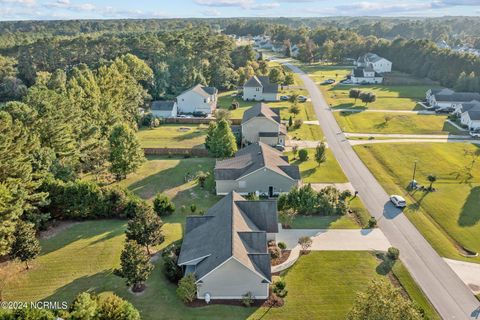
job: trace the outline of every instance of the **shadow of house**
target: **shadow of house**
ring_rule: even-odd
[[[480,220],[480,186],[476,186],[471,189],[469,194],[461,210],[460,215],[458,220],[458,224],[463,227],[466,227],[476,225]]]

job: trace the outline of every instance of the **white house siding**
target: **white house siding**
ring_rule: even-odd
[[[374,70],[379,73],[384,73],[391,72],[392,67],[392,63],[389,61],[385,59],[382,59],[376,62],[372,63],[371,63]]]
[[[206,98],[192,91],[188,91],[178,96],[177,99],[178,109],[179,113],[183,113],[204,112],[210,114],[214,112],[216,108],[216,102],[215,96],[211,96]]]
[[[168,111],[160,110],[153,110],[151,111],[153,116],[161,118],[167,118],[176,117],[177,115],[177,106],[175,105],[172,110]]]
[[[480,129],[480,120],[472,120],[467,112],[463,112],[461,116],[461,123],[466,126],[471,130],[476,130]]]
[[[232,258],[217,269],[213,271],[202,279],[203,283],[197,284],[197,299],[205,299],[205,294],[209,292],[211,299],[241,299],[243,295],[249,292],[257,299],[266,299],[268,296],[269,283],[263,283],[263,278],[252,271],[233,258]]]
[[[278,101],[278,94],[272,93],[263,93],[263,100],[266,101]]]
[[[381,77],[370,77],[372,78],[356,77],[352,76],[351,79],[352,83],[355,84],[369,83],[370,84],[379,84],[383,82],[383,78]]]
[[[236,180],[216,180],[217,195],[225,195],[232,191],[235,191],[241,194],[245,194],[257,192],[268,194],[271,185],[274,193],[284,193],[290,191],[294,186],[298,184],[298,181],[292,179],[281,174],[266,168],[262,168],[254,172]]]
[[[243,90],[243,100],[248,101],[262,101],[263,97],[263,88],[261,87],[244,87]]]
[[[263,117],[255,117],[246,122],[242,124],[242,133],[244,142],[254,143],[259,141],[259,132],[279,132],[279,128],[280,124],[270,119]]]

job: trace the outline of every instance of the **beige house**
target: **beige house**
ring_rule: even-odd
[[[211,299],[242,299],[243,295],[250,293],[254,299],[264,299],[268,298],[271,279],[271,269],[270,258],[267,248],[267,241],[275,238],[278,228],[277,208],[276,201],[267,200],[257,201],[248,201],[235,192],[231,192],[207,211],[204,216],[191,216],[186,218],[185,233],[177,265],[185,267],[185,274],[192,273],[196,276],[197,298],[206,300],[207,302]]]
[[[280,116],[280,109],[273,109],[261,102],[246,110],[243,116],[241,125],[242,131],[242,144],[248,144],[258,142],[262,142],[272,146],[280,145],[284,146],[287,132],[285,125],[281,123]]]
[[[217,195],[224,195],[234,191],[243,194],[255,193],[271,197],[290,191],[293,187],[298,185],[300,181],[300,174],[298,166],[288,164],[288,157],[284,156],[281,152],[261,142],[247,146],[237,152],[233,158],[217,161],[214,169],[214,173],[216,184],[216,191]]]

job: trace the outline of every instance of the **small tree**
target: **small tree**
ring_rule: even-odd
[[[99,303],[97,316],[94,320],[126,320],[124,319],[133,320],[140,320],[141,318],[139,313],[137,309],[129,302],[121,298],[114,294],[109,294],[106,298],[99,299]]]
[[[209,177],[209,173],[206,173],[202,171],[198,171],[196,177],[198,182],[201,188],[203,188],[205,187],[205,183],[208,177]]]
[[[364,101],[366,107],[369,104],[367,103],[372,103],[376,101],[376,95],[374,93],[368,92],[361,92],[359,96],[363,103]]]
[[[318,144],[315,151],[315,158],[316,162],[320,165],[326,161],[326,146],[324,142],[322,142]]]
[[[162,243],[164,240],[164,236],[161,229],[163,225],[163,223],[159,216],[155,214],[149,204],[143,203],[138,209],[135,216],[128,222],[126,233],[127,240],[135,240],[140,245],[145,246],[149,255],[150,255],[150,246],[156,245]]]
[[[97,301],[94,296],[93,298],[87,291],[82,293],[78,294],[73,303],[70,309],[70,317],[73,319],[92,320],[96,319],[97,309],[98,306]]]
[[[196,287],[196,279],[194,274],[193,273],[189,273],[186,275],[179,281],[177,290],[176,291],[177,295],[184,303],[188,303],[193,301],[195,299],[196,295],[197,288]]]
[[[292,159],[296,159],[296,157],[298,153],[298,147],[299,146],[296,145],[292,146],[292,151],[294,158]]]
[[[301,149],[299,152],[299,160],[303,162],[307,160],[308,160],[308,153],[307,149]]]
[[[294,78],[293,73],[287,73],[284,80],[284,85],[289,86],[294,84]]]
[[[284,82],[284,76],[282,71],[278,68],[272,68],[269,73],[269,75],[268,75],[271,82],[274,83],[280,84]]]
[[[190,209],[192,214],[196,212],[197,207],[196,204],[192,203],[190,206]]]
[[[296,105],[298,103],[299,95],[300,94],[294,93],[290,95],[289,100],[291,103]]]
[[[207,135],[205,144],[208,150],[216,157],[222,158],[227,157],[231,157],[237,150],[236,139],[232,132],[229,122],[224,119],[222,119],[216,123],[210,123],[209,129],[207,131]]]
[[[288,122],[288,126],[291,127],[292,127],[293,123],[293,119],[292,116],[289,116]]]
[[[359,97],[360,99],[360,95],[362,91],[358,89],[350,89],[349,94],[349,98],[355,99],[355,104],[357,100]]]
[[[17,224],[13,235],[14,239],[11,249],[10,254],[12,258],[17,259],[25,263],[26,268],[28,271],[29,267],[28,262],[36,258],[40,252],[41,248],[38,240],[35,235],[35,229],[33,224],[31,223],[20,220]]]
[[[286,283],[284,279],[277,280],[274,284],[273,292],[279,297],[282,298],[286,297],[288,293],[288,290],[286,290]]]
[[[295,114],[293,115],[298,115],[300,111],[300,109],[297,103],[293,103],[290,108],[290,113]]]
[[[166,194],[162,193],[157,193],[157,194],[153,201],[153,207],[155,212],[160,216],[167,216],[172,214],[175,210],[175,206],[174,204]]]
[[[253,295],[250,291],[243,295],[242,296],[242,304],[247,307],[250,307],[253,302],[254,297]]]
[[[368,221],[367,227],[371,229],[371,228],[375,228],[377,225],[377,221],[375,217],[370,217],[370,219]]]
[[[135,171],[145,160],[144,153],[137,139],[134,131],[125,124],[119,124],[114,127],[109,138],[110,149],[109,160],[111,165],[110,172],[115,175],[116,180],[120,180],[125,178],[127,174]]]
[[[214,114],[216,120],[220,120],[224,119],[225,120],[229,120],[231,115],[229,111],[225,109],[217,109]]]
[[[430,191],[433,190],[433,186],[434,182],[438,181],[437,180],[437,177],[435,175],[431,174],[427,176],[427,178],[430,183],[429,188]]]
[[[302,250],[303,251],[304,251],[308,250],[311,246],[313,241],[312,241],[311,237],[305,236],[303,236],[299,238],[298,243],[301,246]]]
[[[389,247],[387,253],[387,257],[392,260],[397,260],[399,257],[400,252],[398,248],[393,247]]]
[[[150,257],[138,243],[132,240],[130,240],[125,243],[125,246],[121,254],[120,260],[121,266],[121,273],[122,277],[126,279],[127,286],[132,286],[132,290],[135,292],[141,291],[143,288],[143,284],[148,278],[152,271],[154,267],[150,261]]]

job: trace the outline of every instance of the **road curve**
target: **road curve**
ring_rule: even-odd
[[[437,310],[443,319],[478,319],[480,314],[480,304],[468,288],[430,245],[403,213],[389,203],[389,196],[356,154],[338,125],[332,113],[321,92],[314,82],[299,68],[285,61],[280,61],[300,76],[309,93],[318,119],[330,148],[347,176],[354,187],[359,193],[364,204],[371,214],[376,217],[379,226],[392,245],[400,249],[400,255],[401,259],[425,294]]]

